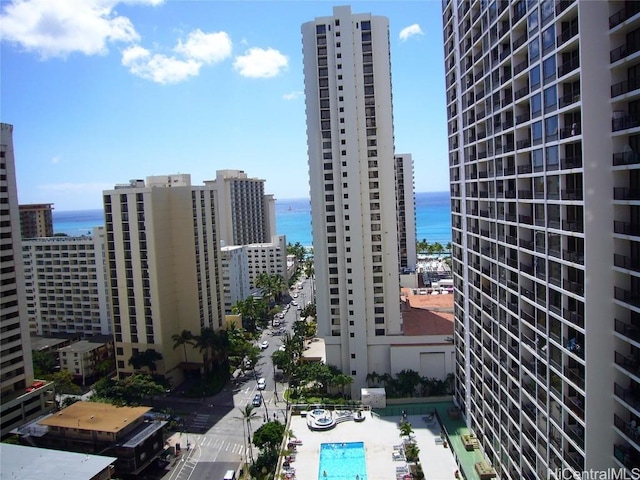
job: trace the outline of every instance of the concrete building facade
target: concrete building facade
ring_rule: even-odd
[[[281,275],[286,282],[288,280],[286,238],[284,235],[275,235],[271,238],[271,242],[248,244],[246,249],[248,258],[249,278],[250,286],[255,288],[255,283],[258,276],[262,273],[266,273],[270,275]]]
[[[334,7],[333,16],[319,17],[302,25],[309,167],[315,273],[317,289],[318,334],[325,339],[327,363],[334,365],[354,378],[352,391],[356,394],[365,386],[367,372],[391,372],[389,337],[402,334],[399,294],[399,252],[393,130],[389,33],[388,18],[368,14],[352,14],[350,7]]]
[[[22,248],[27,296],[27,313],[31,335],[79,334],[85,336],[112,334],[105,263],[106,258],[105,245],[105,231],[103,227],[95,227],[91,236],[69,237],[41,237],[22,241]]]
[[[401,271],[411,271],[415,270],[417,259],[417,255],[415,209],[414,184],[414,172],[412,154],[396,154],[394,158],[395,162],[396,189],[397,195],[397,205],[396,209],[397,213],[399,252],[399,267]]]
[[[118,373],[120,377],[134,373],[128,362],[134,352],[152,349],[162,354],[163,358],[157,364],[157,373],[169,378],[175,384],[182,380],[185,366],[182,349],[174,349],[172,335],[188,330],[197,336],[204,326],[219,330],[224,324],[224,297],[217,220],[216,192],[208,186],[192,186],[189,174],[148,177],[146,182],[137,180],[104,192],[108,271]],[[201,358],[200,353],[192,352],[189,358]]]
[[[21,235],[23,239],[27,239],[41,237],[48,237],[53,236],[53,221],[52,216],[53,204],[21,204],[19,208]]]
[[[220,233],[219,238],[222,246],[236,245],[269,242],[272,236],[276,234],[275,219],[275,201],[272,195],[264,193],[265,180],[256,178],[250,178],[243,170],[217,170],[215,180],[205,181],[205,185],[217,191],[220,211],[219,224]]]
[[[0,286],[0,330],[2,339],[0,349],[0,362],[2,366],[0,373],[0,438],[4,438],[12,429],[54,407],[52,384],[38,381],[37,388],[32,387],[34,383],[32,358],[28,323],[26,315],[26,296],[21,249],[20,222],[18,202],[13,139],[13,125],[0,122],[0,193],[0,245],[2,252],[0,259],[0,275],[2,279]]]
[[[581,473],[609,468],[631,471],[640,466],[640,441],[635,426],[640,422],[639,329],[640,323],[640,224],[639,97],[640,6],[637,2],[539,1],[446,1],[442,1],[452,209],[457,381],[456,398],[500,478],[567,478],[567,472]]]
[[[227,315],[232,313],[232,307],[239,301],[246,300],[251,294],[251,287],[247,246],[227,246],[221,248],[222,264],[222,270],[224,290],[224,308]]]
[[[113,338],[110,336],[103,336],[90,338],[76,342],[58,349],[58,353],[60,370],[69,372],[75,381],[82,385],[90,385],[102,375],[109,374],[115,371],[115,355]]]

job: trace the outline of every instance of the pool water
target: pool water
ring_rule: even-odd
[[[325,443],[321,444],[319,473],[318,480],[366,480],[367,478],[365,454],[363,442],[349,442],[347,443]]]

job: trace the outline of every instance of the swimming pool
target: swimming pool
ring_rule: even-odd
[[[365,454],[363,442],[350,442],[346,443],[321,443],[320,462],[318,480],[366,480],[367,478]]]

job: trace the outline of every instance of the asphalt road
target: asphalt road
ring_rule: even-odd
[[[287,384],[275,382],[271,356],[282,344],[280,336],[271,336],[274,329],[268,328],[262,332],[258,345],[266,340],[269,344],[267,349],[263,350],[254,370],[232,385],[228,386],[219,394],[200,403],[194,402],[190,407],[193,412],[180,438],[183,454],[174,468],[164,476],[162,480],[222,480],[224,473],[230,469],[237,470],[246,458],[257,457],[259,451],[254,447],[250,447],[246,438],[246,431],[240,410],[246,405],[251,403],[256,393],[261,392],[263,399],[262,405],[254,410],[260,415],[251,424],[252,435],[263,424],[267,418],[285,421],[286,411],[286,402],[281,398]],[[311,298],[311,280],[304,280],[302,290],[292,290],[299,295],[294,300],[303,308]],[[293,323],[301,316],[295,306],[291,306],[281,323],[280,327],[292,333]],[[260,392],[257,388],[258,378],[265,378],[266,388]],[[188,442],[190,446],[189,451],[184,451]]]

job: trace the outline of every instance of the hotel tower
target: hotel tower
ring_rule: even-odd
[[[456,397],[470,426],[501,479],[568,478],[568,473],[612,468],[631,469],[640,465],[640,220],[640,2],[576,1],[442,1],[453,237],[457,368]]]
[[[315,273],[317,285],[318,334],[325,339],[327,361],[354,378],[353,391],[359,392],[369,372],[390,372],[389,335],[402,335],[402,326],[399,302],[399,252],[390,63],[389,30],[387,18],[368,14],[352,14],[349,7],[334,7],[332,16],[318,18],[302,25],[308,145]]]

